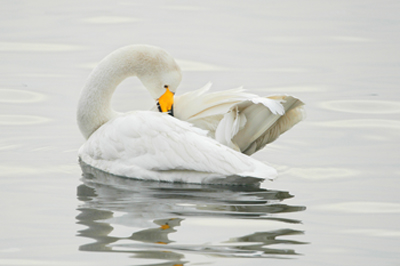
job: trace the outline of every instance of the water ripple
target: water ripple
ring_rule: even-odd
[[[44,117],[28,115],[0,115],[0,126],[5,125],[16,126],[25,125],[40,124],[49,122],[51,119]]]
[[[112,16],[100,16],[96,17],[92,17],[83,19],[84,22],[92,24],[114,24],[129,23],[143,21],[140,19],[132,18],[132,17]]]
[[[84,48],[85,47],[64,44],[44,43],[39,43],[19,42],[0,42],[0,52],[55,52],[74,51],[83,50]]]
[[[320,103],[320,107],[330,110],[344,112],[352,113],[369,114],[379,114],[400,113],[400,103],[392,101],[362,100],[337,100],[335,101],[329,101]]]
[[[400,213],[400,203],[390,202],[343,202],[337,203],[316,206],[315,209],[327,211],[335,211],[349,213],[372,214],[391,214]]]
[[[309,122],[309,124],[317,126],[333,127],[346,128],[375,128],[380,129],[384,128],[393,129],[400,129],[400,121],[384,119],[354,119],[350,120],[341,120],[333,121],[313,122]]]
[[[292,247],[306,242],[289,239],[291,235],[303,235],[301,230],[293,229],[291,225],[301,226],[301,220],[283,217],[283,214],[304,211],[306,207],[289,205],[283,202],[293,196],[285,191],[268,190],[255,186],[226,186],[164,183],[134,180],[110,175],[82,163],[83,177],[83,184],[77,187],[77,196],[82,203],[78,209],[81,213],[77,216],[78,224],[87,226],[77,234],[93,241],[81,246],[79,250],[128,253],[137,258],[168,260],[168,265],[178,264],[182,265],[186,263],[190,254],[209,255],[224,257],[261,257],[292,256],[298,254]],[[184,242],[172,240],[169,234],[188,229],[194,232],[200,228],[210,239],[206,241],[196,241],[190,234],[185,236]],[[213,233],[216,230],[232,236],[215,242]],[[256,222],[265,229],[267,225],[273,225],[274,229],[254,231]],[[241,230],[251,231],[247,234],[239,235]],[[204,223],[204,219],[213,223],[211,224]],[[229,223],[233,226],[222,226]],[[246,221],[245,225],[238,221]],[[291,248],[283,248],[282,244]]]
[[[40,93],[30,91],[13,89],[0,89],[0,102],[3,103],[26,103],[39,102],[45,99],[47,97],[46,96]]]

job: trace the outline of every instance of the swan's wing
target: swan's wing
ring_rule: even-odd
[[[230,107],[234,104],[250,98],[254,98],[258,96],[247,92],[242,88],[239,88],[209,93],[208,92],[212,84],[208,83],[203,88],[180,95],[175,97],[174,112],[175,117],[184,121],[188,121],[192,123],[195,121],[211,117],[215,115],[217,116],[222,115],[229,111]]]
[[[195,125],[195,126],[209,131],[209,136],[215,138],[215,131],[218,125],[226,113],[230,110],[232,106],[245,100],[258,97],[257,95],[246,92],[243,88],[239,88],[208,93],[212,83],[208,83],[203,88],[183,94],[183,95],[175,97],[174,112],[174,116],[181,120],[189,122]]]
[[[211,178],[220,178],[224,176],[234,176],[238,177],[249,176],[258,179],[273,178],[277,175],[275,169],[223,145],[212,139],[205,136],[206,132],[187,123],[164,114],[152,112],[136,112],[120,116],[106,123],[96,131],[80,149],[79,156],[85,163],[109,173],[117,175],[142,179],[148,179],[168,181],[178,181],[198,183],[206,183]]]
[[[216,139],[220,142],[244,153],[250,155],[259,150],[279,137],[283,133],[302,120],[304,117],[303,103],[298,99],[291,96],[273,96],[266,98],[258,98],[244,101],[240,103],[233,105],[230,110],[224,117],[218,125],[215,135]]]
[[[305,113],[303,107],[304,104],[298,99],[292,96],[283,95],[266,97],[260,97],[254,94],[245,92],[242,88],[208,93],[211,83],[209,83],[201,89],[186,93],[181,96],[177,96],[175,102],[175,116],[179,119],[189,122],[200,128],[205,129],[209,131],[209,135],[225,145],[249,155],[259,150],[276,139],[283,133],[292,127],[303,119]]]

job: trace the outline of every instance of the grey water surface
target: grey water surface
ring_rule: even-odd
[[[400,1],[256,1],[159,1],[45,1],[5,1],[1,2],[0,19],[0,265],[292,265],[400,265],[400,49]],[[137,43],[160,46],[172,54],[182,68],[184,77],[177,94],[201,87],[211,80],[213,90],[223,90],[243,86],[251,92],[263,95],[286,93],[297,96],[306,103],[307,119],[253,156],[279,169],[279,179],[262,183],[261,187],[208,186],[144,182],[112,176],[78,163],[77,152],[84,140],[76,126],[75,113],[80,90],[91,70],[105,55],[122,46]],[[114,108],[119,111],[150,109],[154,103],[139,81],[133,78],[122,82],[113,99]]]

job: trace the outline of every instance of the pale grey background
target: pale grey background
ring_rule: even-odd
[[[178,93],[198,88],[211,80],[214,91],[243,86],[252,92],[262,95],[285,93],[296,95],[306,103],[307,119],[253,157],[271,164],[280,171],[277,181],[264,183],[262,187],[290,192],[295,197],[282,201],[289,206],[305,206],[307,210],[298,212],[270,214],[273,218],[293,219],[302,222],[293,224],[270,220],[233,218],[222,211],[220,216],[212,217],[203,213],[196,216],[180,215],[184,220],[168,237],[175,242],[170,244],[180,263],[222,265],[388,265],[400,265],[400,203],[399,199],[400,101],[400,5],[398,1],[255,1],[22,1],[2,0],[0,12],[0,194],[1,218],[0,265],[173,265],[175,260],[156,257],[144,259],[134,258],[131,253],[81,252],[79,247],[97,240],[75,236],[88,225],[77,224],[78,208],[89,206],[77,198],[77,187],[81,185],[81,170],[77,162],[77,150],[84,141],[75,123],[75,110],[80,90],[94,65],[111,51],[127,44],[143,43],[160,46],[171,53],[182,67],[184,77]],[[303,255],[281,256],[274,258],[238,258],[219,249],[213,255],[192,249],[193,245],[217,246],[232,238],[259,232],[285,228],[304,231],[303,235],[285,236],[281,238],[309,244],[275,244],[267,247],[280,250],[291,249]],[[118,195],[119,190],[104,191],[105,205],[88,207],[109,212],[117,218],[103,222],[112,228],[109,236],[126,237],[151,225],[128,225],[134,215],[143,215],[146,223],[162,216],[163,203],[172,208],[192,207],[166,199],[158,199],[146,194],[130,202],[128,197],[116,207],[107,201],[107,193]],[[136,79],[124,81],[113,100],[116,110],[148,109],[154,103]],[[136,241],[136,246],[118,247],[129,251],[154,249]],[[146,201],[153,202],[149,207],[128,209]]]

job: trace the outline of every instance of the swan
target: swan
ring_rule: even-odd
[[[223,184],[258,184],[265,179],[273,179],[278,175],[275,169],[248,156],[261,148],[302,119],[301,102],[290,96],[277,96],[273,98],[262,98],[245,92],[240,89],[214,93],[207,93],[209,85],[199,90],[184,94],[174,100],[174,96],[182,77],[181,71],[173,57],[161,48],[147,45],[132,45],[118,49],[107,56],[96,66],[89,76],[82,90],[78,104],[77,117],[78,126],[86,141],[79,149],[78,154],[81,163],[114,175],[131,178],[172,182]],[[111,98],[117,86],[125,79],[135,75],[148,90],[155,101],[155,110],[119,113],[111,108]],[[264,120],[268,123],[259,123]]]

